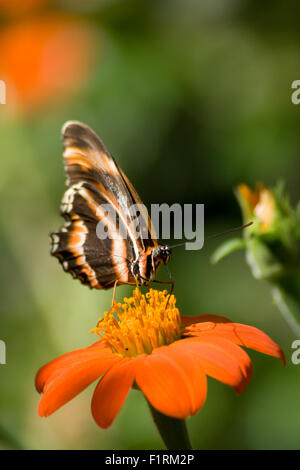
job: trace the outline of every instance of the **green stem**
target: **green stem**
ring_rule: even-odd
[[[174,418],[169,417],[161,413],[157,410],[148,402],[149,407],[155,424],[162,439],[165,445],[168,450],[192,450],[192,448],[189,437],[187,429],[185,420]]]
[[[272,295],[275,303],[281,312],[283,316],[295,334],[300,337],[300,288],[293,283],[281,282],[283,283],[272,284]]]

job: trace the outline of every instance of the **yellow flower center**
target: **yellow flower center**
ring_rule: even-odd
[[[169,296],[168,292],[152,289],[145,295],[141,294],[140,290],[136,288],[133,293],[133,297],[123,299],[123,304],[119,303],[115,304],[110,310],[104,313],[104,318],[99,320],[97,327],[91,331],[97,333],[111,347],[112,351],[123,356],[132,357],[145,353],[150,354],[155,348],[172,343],[181,338],[181,322],[179,310],[175,306],[176,300],[174,295]]]

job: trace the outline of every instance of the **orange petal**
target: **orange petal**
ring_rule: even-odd
[[[238,346],[227,340],[219,337],[203,338],[197,337],[179,341],[174,344],[180,354],[183,349],[187,349],[197,362],[199,367],[203,370],[204,373],[234,388],[239,394],[243,392],[250,380],[252,375],[252,366],[251,361],[247,353]]]
[[[259,199],[258,192],[254,191],[244,184],[239,184],[238,186],[238,190],[242,198],[249,206],[252,210],[255,207],[258,202]]]
[[[143,363],[145,355],[141,355],[134,358],[126,358],[111,368],[99,382],[96,387],[92,400],[91,408],[93,417],[98,425],[103,428],[107,428],[111,425],[122,406],[134,381],[136,368],[139,363]]]
[[[147,356],[142,364],[139,364],[136,373],[136,382],[153,407],[164,414],[175,418],[179,418],[183,419],[196,413],[202,406],[205,400],[207,391],[207,380],[196,359],[189,350],[184,348],[179,351],[172,345],[161,347],[153,351],[151,355]]]
[[[203,338],[203,336],[210,337],[222,337],[227,339],[236,344],[244,346],[275,357],[281,358],[281,359],[285,365],[285,361],[284,354],[281,349],[270,337],[260,330],[254,327],[242,324],[234,323],[217,323],[213,325],[205,325],[205,323],[197,323],[199,324],[192,325],[184,330],[184,334]]]
[[[99,348],[103,349],[105,347],[103,341],[98,341],[88,347],[76,350],[65,354],[53,360],[40,368],[36,375],[35,384],[37,391],[41,393],[49,377],[53,375],[57,371],[61,369],[69,364],[75,363],[76,361],[80,361],[87,357],[91,357],[89,352],[91,348]],[[108,349],[107,352],[111,353]]]
[[[105,351],[95,351],[94,354],[89,354],[66,365],[56,370],[49,376],[44,384],[43,389],[44,393],[40,401],[39,408],[39,416],[48,416],[77,395],[94,381],[102,375],[120,359],[117,355],[109,354]],[[38,385],[41,385],[38,378]]]
[[[204,322],[210,322],[219,323],[230,322],[232,321],[225,317],[212,314],[204,314],[206,315],[194,316],[195,317],[181,315],[182,325],[187,326],[192,325]]]

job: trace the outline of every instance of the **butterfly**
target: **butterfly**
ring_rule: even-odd
[[[172,284],[173,282],[154,281],[154,277],[160,265],[168,263],[171,255],[171,247],[159,245],[148,213],[141,209],[140,217],[142,229],[139,231],[133,230],[134,215],[130,209],[134,205],[144,207],[140,198],[129,180],[105,147],[102,141],[90,127],[78,121],[67,121],[62,128],[62,135],[64,150],[63,155],[67,180],[67,189],[62,197],[61,214],[65,220],[64,227],[50,234],[51,246],[51,254],[59,260],[64,270],[91,288],[102,289],[114,288],[119,284],[128,284],[147,285],[149,281]],[[97,234],[98,224],[112,237],[101,238]],[[116,218],[103,208],[108,204],[114,208]],[[120,235],[121,229],[124,237],[114,235]]]

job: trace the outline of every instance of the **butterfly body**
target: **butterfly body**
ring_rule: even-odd
[[[61,212],[66,221],[61,230],[51,233],[51,254],[58,258],[64,270],[91,288],[108,289],[117,284],[143,284],[153,280],[160,265],[168,263],[172,250],[167,246],[159,245],[150,219],[144,210],[141,200],[129,180],[106,149],[100,138],[85,124],[75,121],[69,121],[63,126],[62,133],[64,148],[64,160],[67,179],[67,188],[62,199]],[[141,233],[135,233],[132,213],[130,209],[134,205],[141,206]],[[105,230],[109,236],[105,238],[98,237],[99,223],[101,229]],[[105,209],[107,204],[114,210],[115,218]]]
[[[131,271],[134,277],[134,278],[138,278],[142,281],[152,281],[156,272],[161,264],[165,264],[169,261],[171,254],[171,248],[166,245],[164,246],[158,246],[154,248],[150,248],[146,253],[141,253],[139,259],[135,262],[131,262]]]

